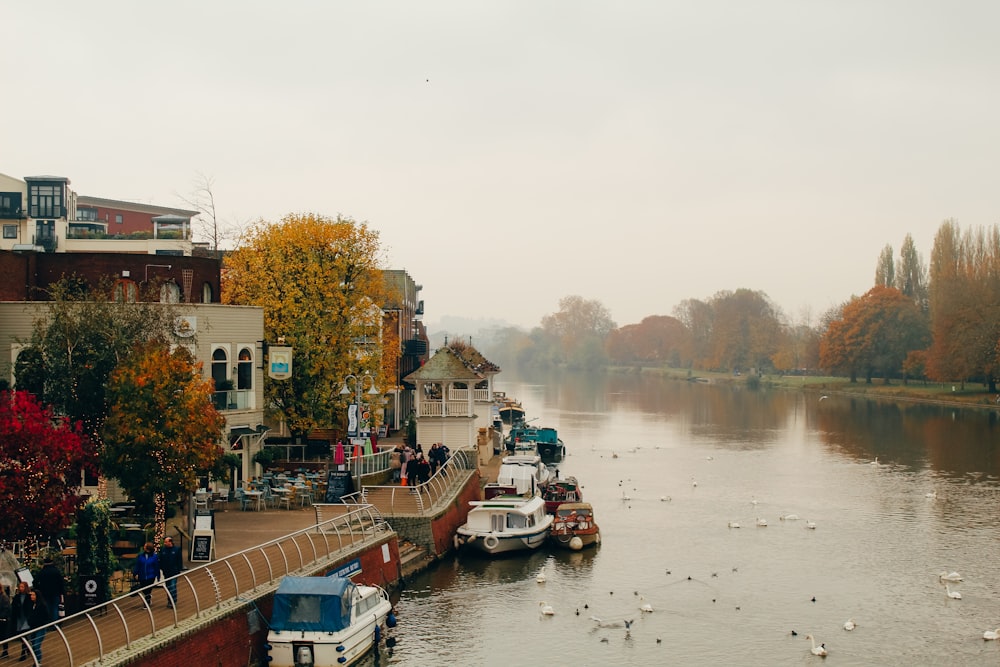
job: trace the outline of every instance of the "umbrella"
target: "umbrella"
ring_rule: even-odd
[[[373,455],[373,447],[371,437],[365,439],[364,450],[365,455]]]
[[[345,462],[345,453],[344,446],[342,441],[338,441],[336,445],[334,456],[334,465],[343,465]]]

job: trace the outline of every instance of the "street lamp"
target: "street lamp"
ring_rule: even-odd
[[[353,384],[354,403],[350,404],[348,410],[348,435],[352,440],[352,445],[362,444],[359,417],[359,413],[365,381],[369,380],[370,387],[366,394],[377,397],[380,393],[377,387],[374,376],[365,371],[359,374],[349,374],[345,376],[343,386],[339,393],[342,397],[351,395]],[[359,497],[362,490],[362,461],[357,460],[357,490]]]

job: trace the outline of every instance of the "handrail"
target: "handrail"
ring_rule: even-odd
[[[343,497],[355,502],[360,498],[361,502],[373,504],[382,512],[392,515],[404,514],[426,516],[435,513],[442,504],[448,503],[453,499],[455,490],[463,485],[468,479],[470,474],[477,469],[477,451],[472,448],[464,448],[452,452],[445,462],[428,481],[418,485],[407,486],[391,485],[365,485],[360,495],[356,492]]]
[[[370,505],[340,504],[340,513],[305,529],[185,571],[177,575],[33,630],[10,637],[11,650],[18,650],[18,644],[25,645],[34,665],[40,665],[31,643],[31,636],[37,631],[57,632],[59,643],[47,638],[43,645],[44,663],[67,665],[71,667],[88,664],[112,665],[135,657],[134,650],[139,647],[144,648],[161,633],[179,631],[201,619],[222,614],[248,602],[247,595],[258,596],[277,586],[279,579],[286,575],[316,571],[324,563],[331,562],[352,551],[383,538],[390,529],[376,508]],[[171,599],[167,583],[172,579],[182,583],[180,601],[168,614],[158,608]],[[162,590],[161,603],[151,605],[145,600],[145,595]]]

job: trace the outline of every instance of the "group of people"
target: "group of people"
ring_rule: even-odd
[[[143,589],[143,595],[147,603],[151,605],[152,587],[162,573],[169,595],[167,606],[172,608],[176,604],[177,598],[177,583],[176,576],[183,570],[183,559],[180,547],[175,545],[172,537],[165,536],[161,550],[157,553],[153,542],[146,542],[142,551],[137,558],[133,566],[133,573],[137,587]]]
[[[447,446],[441,443],[434,443],[425,456],[421,443],[413,447],[403,444],[397,445],[395,452],[398,456],[400,463],[399,472],[400,482],[407,485],[417,485],[428,481],[447,460],[450,452]]]
[[[9,653],[8,639],[12,636],[32,631],[30,637],[31,647],[39,664],[42,658],[42,642],[47,631],[45,626],[59,618],[61,608],[65,601],[65,584],[62,574],[55,565],[51,558],[45,558],[41,570],[33,579],[33,586],[23,580],[19,581],[13,594],[6,586],[0,588],[0,630],[3,640],[1,657],[8,657]],[[19,660],[25,660],[28,656],[28,646],[22,642]]]

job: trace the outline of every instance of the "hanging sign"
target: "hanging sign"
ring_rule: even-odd
[[[359,427],[358,410],[359,406],[355,402],[348,405],[348,436],[353,437],[357,437]]]
[[[278,380],[290,379],[292,372],[292,348],[287,346],[282,347],[274,346],[268,347],[268,373],[270,378]]]

